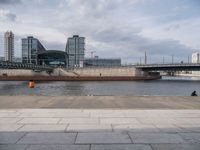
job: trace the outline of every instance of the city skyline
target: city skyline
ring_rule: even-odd
[[[183,60],[185,63],[190,55],[195,51],[200,49],[200,45],[198,41],[199,37],[199,23],[200,25],[199,11],[200,3],[196,0],[161,0],[128,0],[124,1],[120,0],[99,0],[95,1],[87,0],[67,0],[69,1],[61,0],[56,1],[38,0],[29,1],[23,0],[6,0],[8,1],[0,0],[0,35],[0,49],[2,49],[0,53],[3,56],[2,36],[5,31],[12,30],[15,34],[15,50],[16,56],[21,56],[21,38],[31,35],[41,40],[41,41],[47,49],[59,49],[64,50],[67,38],[75,34],[86,37],[86,50],[93,50],[97,52],[96,55],[103,57],[107,56],[114,57],[121,57],[123,62],[134,63],[139,62],[140,57],[144,58],[144,52],[147,51],[148,61],[152,62],[156,61],[161,63],[164,55],[166,63],[171,61],[171,56],[174,55],[174,59],[179,62]]]

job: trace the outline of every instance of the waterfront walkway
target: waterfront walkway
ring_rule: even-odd
[[[104,97],[99,109],[89,108],[94,107],[91,103],[88,107],[87,102],[80,108],[63,108],[67,104],[63,102],[66,100],[62,99],[64,106],[60,105],[56,107],[52,97],[46,97],[46,101],[50,103],[46,107],[50,108],[41,109],[44,105],[43,97],[31,97],[37,101],[32,103],[33,107],[27,105],[29,100],[26,96],[22,97],[22,101],[27,101],[23,108],[18,108],[18,103],[20,103],[20,97],[15,98],[11,96],[12,97],[7,97],[7,103],[5,97],[0,97],[0,103],[1,107],[0,112],[0,150],[181,150],[200,150],[200,120],[199,97],[192,98],[188,97],[188,100],[192,100],[188,106],[187,97],[163,97],[165,102],[161,103],[162,97],[125,97],[130,100],[129,104],[132,108],[123,108],[121,104],[116,100],[115,105],[108,106],[105,108],[102,107],[108,103],[103,104],[107,99]],[[143,99],[141,104],[133,105],[135,99]],[[96,99],[102,99],[99,97],[92,97],[95,104]],[[156,100],[155,104],[150,104],[152,98]],[[14,106],[11,101],[13,101],[17,108],[9,108]],[[66,97],[66,99],[70,98],[76,100],[76,97]],[[74,102],[72,106],[77,107],[76,102]],[[53,106],[54,109],[49,109]],[[24,107],[29,107],[28,110]],[[113,103],[115,99],[112,99]],[[82,97],[77,97],[78,99]]]

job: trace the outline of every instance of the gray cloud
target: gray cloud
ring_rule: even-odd
[[[0,4],[5,4],[3,5],[12,4],[16,4],[21,3],[21,0],[0,0]]]
[[[17,17],[15,14],[10,12],[11,11],[5,10],[1,10],[0,8],[0,20],[7,21],[15,22]]]

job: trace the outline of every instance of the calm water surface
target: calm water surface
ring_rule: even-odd
[[[147,81],[127,81],[97,82],[36,82],[36,88],[32,89],[28,89],[28,82],[15,82],[11,81],[7,82],[0,82],[0,95],[49,95],[53,96],[64,95],[133,95],[137,96],[142,95],[156,95],[185,96],[189,96],[195,89],[200,96],[200,78],[182,77],[165,77],[161,80]]]

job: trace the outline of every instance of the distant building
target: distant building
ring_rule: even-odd
[[[84,61],[84,67],[108,67],[121,66],[121,59],[119,58],[107,59],[109,58],[101,58],[95,57],[97,58],[86,58]]]
[[[196,52],[192,54],[192,63],[200,63],[200,53],[198,52]],[[192,71],[193,76],[194,75],[198,75],[199,76],[200,75],[200,71]]]
[[[68,56],[68,67],[70,68],[83,67],[84,56],[85,46],[85,38],[83,37],[79,37],[78,35],[74,35],[73,37],[68,38],[66,46],[66,52]]]
[[[5,57],[0,57],[0,61],[5,61]]]
[[[198,52],[194,53],[192,55],[192,63],[200,63],[200,53]]]
[[[13,62],[20,62],[21,63],[22,62],[22,58],[20,57],[14,57],[13,60]]]
[[[22,41],[22,62],[25,63],[33,64],[37,64],[38,53],[46,51],[45,50],[45,49],[43,45],[41,44],[39,40],[31,36],[30,36],[26,38],[23,38]]]
[[[46,65],[54,67],[66,67],[67,65],[67,56],[66,52],[57,50],[49,50],[45,51],[38,53],[38,64],[41,65]]]
[[[14,34],[10,31],[6,32],[5,31],[4,38],[4,49],[5,61],[7,61],[12,62],[14,57]]]

